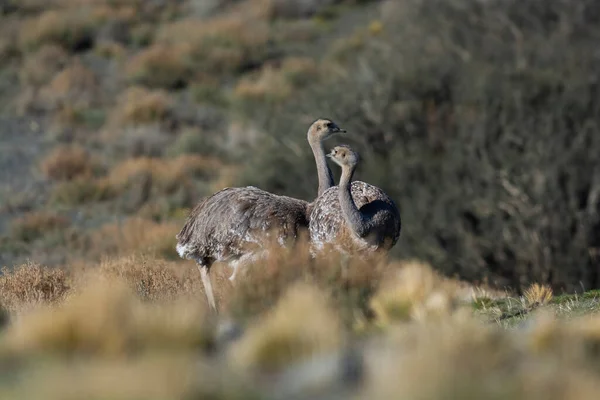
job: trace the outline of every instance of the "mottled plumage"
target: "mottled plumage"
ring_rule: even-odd
[[[177,249],[181,258],[192,259],[209,268],[215,262],[229,262],[238,260],[249,252],[256,254],[272,241],[284,245],[288,240],[296,238],[302,229],[308,229],[307,210],[308,202],[290,197],[276,195],[254,187],[247,187],[226,188],[204,199],[191,212],[185,224],[177,236]]]
[[[312,206],[312,211],[309,218],[309,226],[311,246],[314,250],[321,251],[326,245],[331,245],[337,250],[345,253],[368,252],[379,250],[389,250],[396,244],[400,236],[401,226],[400,214],[393,200],[377,187],[361,181],[353,181],[351,185],[352,198],[360,212],[368,218],[370,227],[377,229],[371,229],[371,236],[367,238],[361,238],[354,234],[345,222],[339,200],[338,186],[331,187],[315,200]]]
[[[379,188],[361,181],[352,181],[352,177],[360,159],[359,155],[346,145],[341,145],[335,147],[327,156],[343,168],[339,185],[328,189],[321,194],[315,201],[309,217],[309,228],[312,253],[318,252],[330,246],[342,253],[364,255],[391,249],[398,241],[401,229],[401,221],[398,209],[392,199]]]

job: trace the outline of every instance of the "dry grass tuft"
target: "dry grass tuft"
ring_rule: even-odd
[[[121,127],[125,125],[138,125],[147,124],[164,121],[169,117],[174,102],[167,92],[160,90],[153,91],[140,87],[135,86],[128,89],[119,96],[117,103],[109,118],[109,127]],[[109,137],[111,132],[106,132]]]
[[[82,147],[75,145],[63,146],[57,147],[41,161],[40,167],[42,172],[46,178],[58,181],[68,181],[80,178],[88,179],[92,176],[94,168],[94,164],[89,153]]]
[[[457,304],[458,285],[441,277],[427,264],[416,261],[411,261],[392,266],[393,274],[390,279],[386,280],[380,289],[371,300],[371,306],[379,323],[385,325],[395,322],[407,321],[413,319],[423,319],[434,316],[443,316],[451,314]]]
[[[6,334],[6,343],[13,352],[28,354],[46,353],[63,354],[85,354],[103,357],[124,357],[146,351],[166,350],[171,351],[184,351],[206,348],[212,344],[212,327],[206,320],[206,309],[198,302],[182,301],[158,304],[145,303],[136,298],[123,282],[103,278],[99,275],[95,274],[88,279],[90,283],[76,289],[60,306],[42,308],[23,315],[8,328]]]
[[[342,326],[335,311],[331,308],[330,301],[325,293],[306,283],[299,283],[289,288],[273,310],[257,321],[253,325],[241,340],[235,344],[230,355],[233,362],[252,371],[269,372],[276,371],[292,362],[302,360],[323,352],[331,351],[338,348],[342,341]]]
[[[553,297],[553,293],[552,288],[546,285],[541,285],[537,283],[533,283],[524,293],[526,305],[530,307],[546,305],[551,301]]]
[[[175,236],[181,227],[179,223],[159,223],[149,220],[137,217],[133,217],[121,222],[113,223],[109,223],[94,231],[89,236],[88,255],[98,257],[108,254],[123,255],[145,253],[143,254],[154,255],[165,258],[173,258],[177,257],[175,249],[176,240]]]
[[[45,235],[51,234],[63,231],[70,226],[70,222],[68,218],[54,213],[38,211],[40,212],[31,212],[13,220],[10,227],[10,234],[12,238],[25,242],[31,242]]]
[[[175,263],[159,260],[146,256],[127,256],[122,258],[112,259],[101,262],[97,269],[101,275],[110,278],[114,278],[124,281],[140,298],[154,301],[174,300],[182,296],[194,296],[193,301],[202,301],[204,295],[197,269],[191,265],[183,265],[179,262]]]
[[[278,68],[268,64],[262,68],[259,74],[253,78],[247,78],[240,80],[235,89],[234,95],[241,100],[279,101],[287,98],[293,94],[294,90],[318,79],[319,73],[318,67],[313,59],[302,57],[291,57],[285,59]]]
[[[60,71],[67,65],[68,59],[68,53],[61,47],[54,44],[43,45],[38,51],[26,57],[22,67],[19,72],[19,77],[22,84],[27,85],[40,86],[46,84]]]
[[[97,99],[99,84],[98,77],[78,59],[76,59],[72,64],[59,73],[44,87],[40,91],[39,98],[40,106],[45,109],[54,110],[69,107],[75,109],[84,109],[90,107]]]
[[[79,9],[76,7],[73,8],[60,10],[49,10],[29,19],[22,25],[19,37],[19,41],[21,48],[27,51],[38,48],[45,44],[56,44],[61,46],[70,51],[76,51],[91,47],[94,39],[93,35],[98,23],[96,16],[85,9]]]
[[[241,13],[231,13],[225,16],[206,20],[188,19],[177,21],[161,28],[157,35],[157,42],[162,44],[187,46],[188,57],[194,63],[198,65],[198,69],[211,74],[221,75],[242,70],[247,66],[258,63],[266,56],[269,31],[266,21]]]
[[[70,288],[69,275],[63,269],[43,267],[37,264],[27,263],[10,270],[3,268],[0,278],[0,305],[9,311],[17,313],[33,307],[44,305],[54,304],[62,300],[65,296]]]
[[[231,296],[227,298],[224,308],[237,318],[246,320],[261,314],[273,307],[289,287],[299,282],[310,282],[329,295],[343,322],[349,327],[370,317],[369,299],[378,286],[387,264],[377,259],[367,260],[347,259],[335,253],[324,255],[316,259],[311,259],[308,249],[309,243],[304,237],[300,237],[294,247],[284,248],[277,244],[265,246],[266,252],[265,257],[246,267],[244,272],[240,273],[240,277]]]
[[[211,177],[220,168],[221,164],[218,160],[197,155],[183,155],[173,159],[165,159],[143,157],[128,159],[114,168],[110,173],[108,177],[111,186],[118,191],[122,191],[128,188],[134,180],[138,180],[144,176],[150,180],[151,192],[152,190],[165,194],[171,193],[191,178]]]
[[[155,45],[143,50],[132,58],[127,65],[126,73],[129,80],[134,83],[144,85],[155,88],[175,89],[186,85],[191,76],[191,70],[187,56],[187,47],[183,46],[169,46],[160,44]]]

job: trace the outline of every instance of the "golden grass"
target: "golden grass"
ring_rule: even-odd
[[[274,372],[293,362],[303,360],[322,353],[336,350],[342,343],[342,325],[326,294],[307,283],[300,283],[292,286],[288,289],[274,308],[261,318],[255,321],[243,338],[232,348],[230,356],[233,362],[241,367],[253,372]]]
[[[97,267],[98,272],[105,277],[118,279],[124,282],[143,299],[157,301],[174,300],[183,296],[193,296],[192,302],[203,302],[203,291],[198,270],[193,264],[182,265],[182,262],[169,262],[144,255],[142,256],[125,256],[120,258],[104,260]]]
[[[163,193],[167,193],[171,192],[190,179],[218,174],[218,170],[221,166],[221,162],[216,159],[194,155],[182,155],[173,159],[165,159],[145,157],[134,158],[128,159],[114,167],[110,172],[108,178],[110,185],[116,190],[123,190],[127,188],[134,179],[138,179],[141,176],[146,176],[150,178],[152,186],[157,190]]]
[[[90,233],[88,246],[89,248],[88,255],[98,257],[105,254],[113,254],[120,255],[145,253],[170,258],[175,258],[175,236],[181,227],[180,224],[172,223],[159,223],[149,220],[137,217],[131,217],[122,222],[113,223],[109,223]]]
[[[371,306],[379,323],[385,325],[390,323],[406,321],[412,319],[425,319],[436,316],[451,315],[457,306],[459,285],[440,276],[427,264],[417,261],[409,261],[391,266],[392,273],[384,281],[382,286],[371,300]]]
[[[94,169],[94,163],[89,153],[82,147],[74,145],[62,146],[57,147],[41,161],[40,166],[41,171],[44,176],[49,179],[59,181],[68,181],[80,178],[88,179],[92,177]]]
[[[553,292],[551,288],[546,285],[542,285],[534,283],[524,292],[524,296],[527,306],[539,306],[544,305],[548,303],[552,300],[553,296]]]
[[[307,84],[312,82],[316,82],[319,72],[315,61],[310,58],[302,57],[291,57],[284,60],[278,68],[268,64],[263,67],[258,75],[254,77],[241,79],[238,83],[234,92],[234,96],[240,99],[245,100],[278,101],[287,98],[293,94],[294,90]]]
[[[28,263],[16,267],[12,270],[8,270],[5,266],[2,270],[2,274],[0,277],[0,306],[11,312],[21,312],[27,309],[37,307],[41,305],[51,305],[56,303],[63,299],[70,287],[69,274],[63,269],[56,268],[52,269],[43,267],[37,264]]]
[[[115,127],[120,127],[128,125],[137,125],[163,121],[169,116],[174,102],[167,92],[160,90],[149,90],[142,87],[135,86],[127,89],[118,97],[117,102],[113,110],[109,116],[109,128],[106,133],[107,137],[115,134],[110,131]]]
[[[125,284],[116,280],[106,279],[97,273],[89,277],[90,283],[74,290],[61,305],[54,307],[44,307],[24,314],[9,327],[6,333],[6,343],[13,352],[28,354],[46,353],[71,354],[84,354],[105,357],[127,357],[133,354],[150,350],[167,350],[171,351],[201,349],[210,345],[212,338],[212,327],[206,320],[205,308],[201,302],[179,301],[157,304],[141,302]]]
[[[278,252],[253,266],[254,270],[239,276],[238,286],[224,296],[238,296],[237,290],[248,293],[247,285],[262,285],[254,289],[264,294],[280,292],[258,315],[251,314],[249,320],[228,311],[229,301],[224,301],[221,316],[245,324],[240,338],[220,348],[216,326],[205,302],[198,273],[191,262],[172,263],[148,256],[127,256],[60,270],[31,265],[22,266],[0,277],[1,305],[9,310],[13,317],[0,336],[0,367],[11,365],[13,375],[28,379],[1,380],[0,398],[69,398],[96,397],[129,399],[140,398],[246,398],[278,384],[278,372],[290,373],[294,366],[310,361],[323,370],[324,379],[341,379],[338,371],[333,373],[326,368],[344,368],[344,363],[331,367],[322,366],[319,360],[339,356],[347,344],[353,343],[365,357],[363,384],[344,394],[349,398],[385,398],[432,399],[444,398],[577,400],[595,397],[599,389],[597,367],[600,355],[596,350],[600,337],[600,316],[560,320],[546,313],[530,319],[528,327],[508,329],[476,319],[468,308],[439,307],[427,308],[433,298],[444,292],[449,299],[463,298],[467,291],[463,284],[438,276],[429,265],[414,260],[391,264],[382,275],[367,270],[373,265],[345,263],[347,268],[339,268],[334,256],[311,263],[300,249]],[[384,305],[410,303],[410,318],[395,319],[392,313],[393,324],[380,324],[381,311],[375,307],[376,320],[364,323],[378,325],[378,331],[364,331],[358,343],[351,328],[343,323],[344,303],[335,298],[336,289],[379,279],[383,280],[372,301]],[[221,273],[226,269],[216,265],[212,273],[217,292],[224,290]],[[218,362],[204,357],[214,350],[222,352]],[[249,386],[241,385],[245,380],[254,383]],[[318,387],[327,393],[327,385]],[[256,274],[264,274],[261,281]]]
[[[69,227],[70,223],[69,218],[50,212],[37,211],[27,213],[22,216],[15,219],[11,222],[10,229],[10,234],[12,238],[26,242],[31,242],[45,235],[62,231]]]
[[[128,61],[126,69],[126,74],[129,81],[135,84],[142,84],[150,87],[170,89],[175,88],[185,85],[191,76],[191,70],[189,62],[187,58],[187,47],[183,46],[173,46],[158,44],[147,48],[143,50]]]

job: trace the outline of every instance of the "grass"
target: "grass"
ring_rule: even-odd
[[[3,2],[0,29],[0,104],[5,105],[0,136],[19,158],[3,157],[0,256],[5,267],[0,276],[0,398],[213,399],[269,398],[566,399],[597,398],[599,377],[600,291],[562,293],[568,283],[590,287],[596,263],[594,167],[597,111],[593,88],[595,74],[593,10],[586,0],[573,6],[558,0],[490,3],[488,9],[469,1],[424,2],[249,0],[150,2],[135,0],[28,0]],[[362,261],[332,256],[311,260],[303,242],[291,250],[276,249],[231,283],[227,266],[216,263],[210,273],[221,314],[210,315],[197,266],[175,254],[175,236],[189,210],[201,198],[227,186],[253,184],[275,192],[306,198],[314,197],[314,167],[303,127],[322,113],[340,122],[365,158],[360,178],[383,187],[402,205],[403,235],[391,259]],[[496,289],[447,278],[448,274],[486,281],[489,272]],[[527,282],[518,292],[497,289]],[[25,124],[13,126],[13,114],[20,114]]]
[[[25,214],[24,215],[13,220],[11,224],[10,233],[11,237],[17,240],[25,242],[31,242],[48,234],[51,233],[64,230],[71,224],[67,217],[50,212],[33,211]]]
[[[63,398],[71,393],[103,395],[113,398],[133,399],[146,396],[173,399],[200,393],[218,398],[262,398],[277,394],[318,393],[326,398],[344,393],[363,398],[441,398],[540,398],[575,399],[592,397],[597,389],[597,364],[600,354],[593,350],[598,336],[600,321],[595,315],[561,317],[567,307],[583,307],[591,301],[598,305],[598,293],[549,299],[543,286],[532,286],[528,297],[519,298],[438,276],[428,264],[416,260],[388,263],[381,285],[368,297],[374,309],[374,319],[362,319],[362,326],[344,324],[342,305],[336,298],[336,292],[322,282],[324,262],[319,269],[305,269],[301,274],[289,275],[297,266],[306,264],[298,252],[275,254],[266,261],[286,272],[288,279],[274,279],[275,269],[253,271],[265,275],[262,285],[278,286],[280,295],[260,311],[243,317],[228,298],[248,295],[248,289],[237,292],[228,286],[224,268],[216,268],[212,273],[222,312],[216,321],[206,305],[198,271],[191,265],[166,261],[151,254],[110,258],[95,264],[84,261],[59,269],[30,264],[4,271],[0,281],[0,303],[10,317],[0,336],[0,366],[13,365],[11,373],[0,378],[0,391],[7,399],[44,392],[44,398]],[[480,312],[496,306],[504,310],[517,307],[536,306],[535,312],[522,316],[522,323],[507,330],[508,324],[482,319]],[[225,339],[223,327],[227,320],[237,339]],[[265,293],[266,287],[257,287],[256,275],[251,281],[239,281]],[[485,294],[489,300],[484,307],[473,307]],[[338,276],[330,285],[348,285]],[[532,292],[539,294],[532,303]],[[72,379],[76,367],[78,379]]]
[[[89,153],[82,147],[74,145],[75,146],[63,146],[54,148],[51,153],[46,156],[41,162],[40,167],[42,173],[46,178],[59,181],[70,181],[79,178],[91,178],[94,171],[94,164]]]

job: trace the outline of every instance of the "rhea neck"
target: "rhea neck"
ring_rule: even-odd
[[[343,165],[339,185],[339,200],[342,213],[346,222],[352,230],[357,236],[362,238],[366,236],[369,230],[367,222],[353,200],[351,192],[351,183],[357,165],[347,166],[349,165]]]
[[[314,156],[317,168],[318,180],[318,197],[326,190],[334,185],[333,176],[331,171],[327,163],[325,152],[322,140],[312,138],[309,132],[308,140]]]

